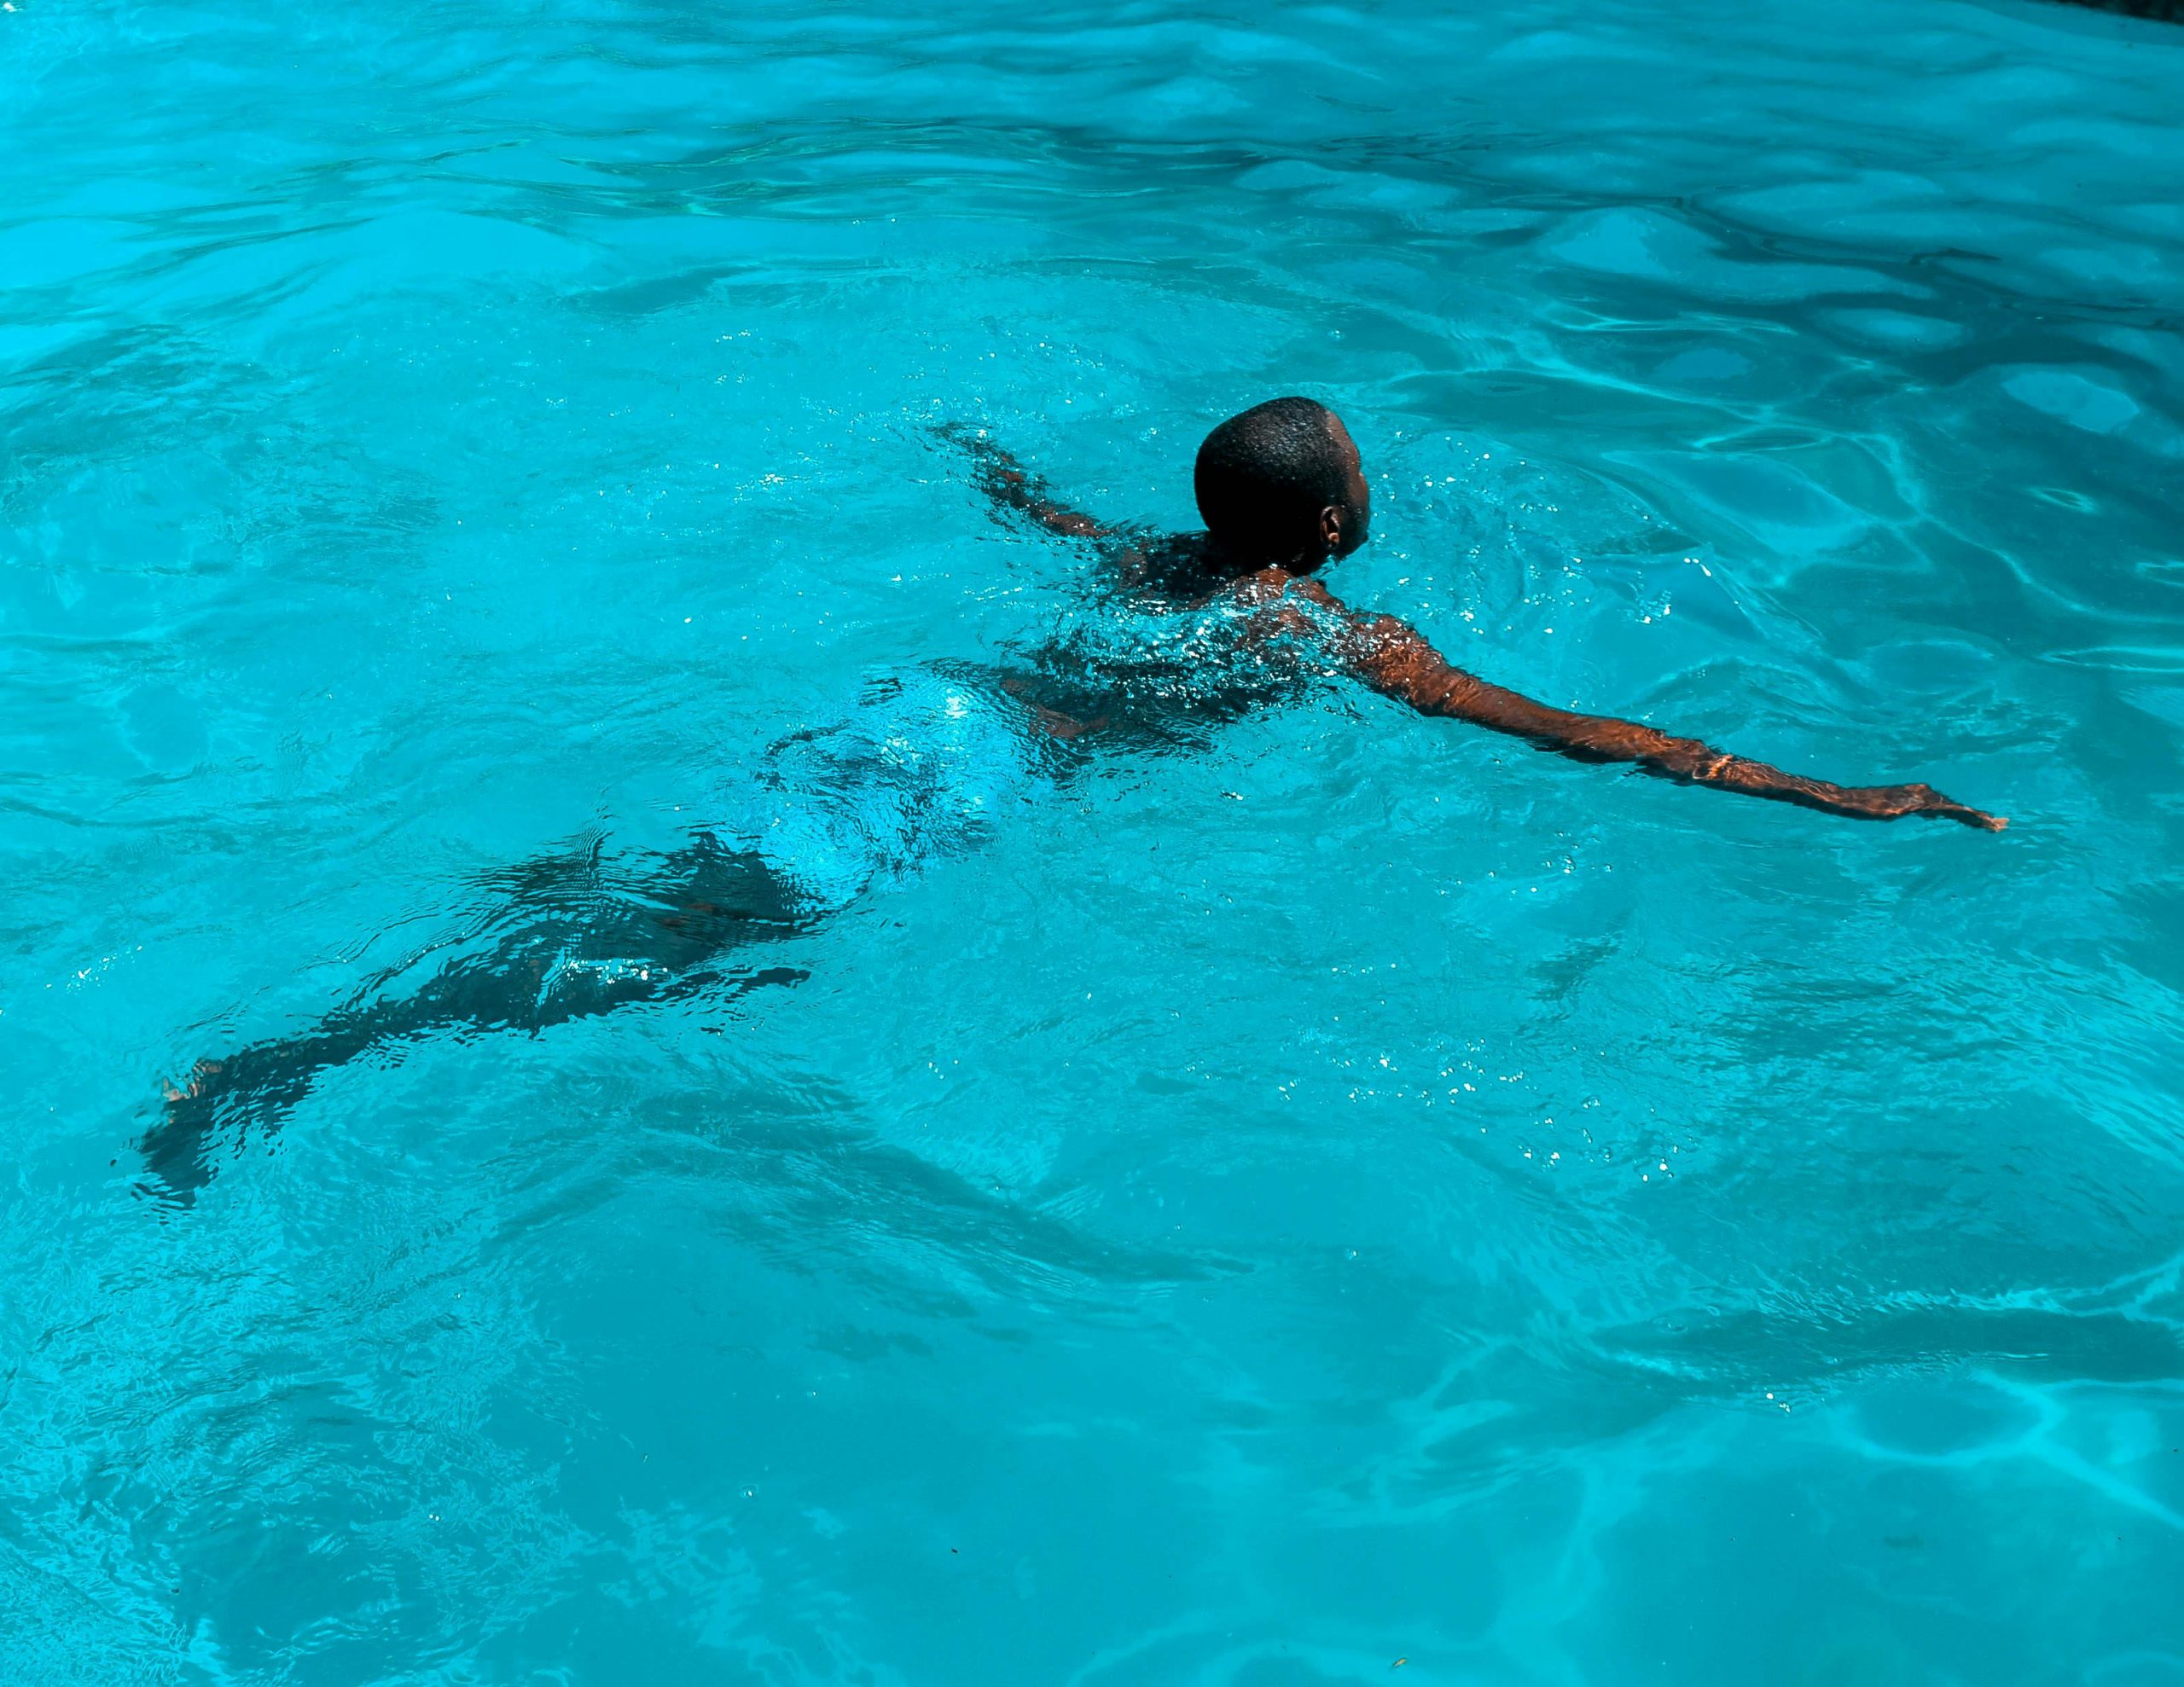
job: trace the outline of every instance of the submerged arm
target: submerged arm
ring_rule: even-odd
[[[2007,820],[1955,802],[1923,783],[1851,788],[1793,774],[1764,763],[1726,754],[1693,739],[1675,737],[1637,722],[1559,710],[1484,681],[1451,665],[1419,632],[1395,618],[1345,616],[1340,640],[1347,664],[1374,688],[1427,715],[1461,720],[1525,739],[1540,748],[1589,762],[1629,762],[1652,774],[1861,819],[1887,820],[1914,815],[1952,820],[1982,829],[1999,831]],[[1341,607],[1324,588],[1307,581],[1299,584],[1326,607]]]

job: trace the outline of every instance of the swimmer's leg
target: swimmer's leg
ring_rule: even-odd
[[[625,890],[605,883],[597,855],[548,857],[493,875],[485,882],[499,900],[483,945],[442,962],[411,990],[399,988],[418,970],[412,965],[381,975],[307,1031],[200,1062],[184,1081],[167,1086],[161,1116],[138,1144],[148,1171],[168,1194],[184,1200],[212,1176],[212,1149],[223,1138],[240,1147],[253,1128],[269,1135],[323,1073],[369,1052],[449,1032],[464,1035],[502,1029],[538,1030],[633,1003],[685,998],[726,983],[736,991],[802,978],[793,968],[767,968],[740,974],[722,962],[744,948],[786,936],[810,925],[793,892],[759,856],[706,842],[659,857]]]

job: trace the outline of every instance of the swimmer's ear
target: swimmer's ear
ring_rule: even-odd
[[[1319,535],[1324,552],[1331,557],[1343,554],[1345,519],[1344,511],[1339,507],[1329,506],[1323,508],[1319,516]]]

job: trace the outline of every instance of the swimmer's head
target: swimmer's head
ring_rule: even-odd
[[[1345,556],[1366,542],[1371,502],[1358,449],[1335,413],[1307,397],[1284,397],[1264,403],[1223,421],[1210,433],[1198,452],[1194,478],[1197,502],[1209,532],[1228,552],[1254,563],[1276,563],[1308,573],[1330,558]]]

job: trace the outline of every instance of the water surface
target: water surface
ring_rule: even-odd
[[[1369,1683],[1895,1682],[2184,1682],[2184,893],[2183,32],[2026,1],[1240,7],[332,4],[293,10],[23,0],[0,19],[0,1040],[11,1082],[0,1228],[0,1676],[12,1683]],[[1166,634],[1101,600],[1083,552],[992,521],[933,424],[982,425],[1100,513],[1182,526],[1197,438],[1230,409],[1298,390],[1342,410],[1374,474],[1375,540],[1329,577],[1490,678],[1851,783],[1918,778],[2014,818],[2007,834],[1856,824],[1561,763],[1332,685],[969,785],[896,872],[849,870],[765,959],[802,982],[711,988],[540,1030],[428,1036],[329,1070],[271,1133],[237,1133],[189,1205],[163,1199],[135,1146],[194,1061],[305,1028],[372,979],[494,918],[508,865],[578,851],[634,862],[748,807],[774,744],[863,718],[875,681],[1025,664],[1055,644],[1158,664]]]

